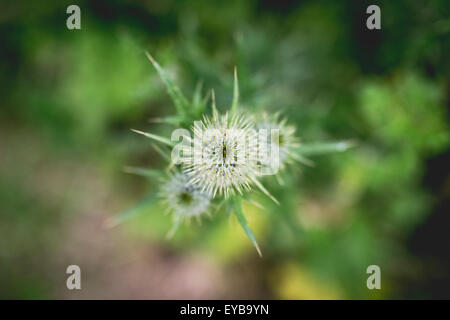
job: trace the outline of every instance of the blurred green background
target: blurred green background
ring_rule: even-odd
[[[0,9],[0,209],[0,298],[43,299],[113,298],[238,299],[337,299],[450,298],[450,167],[449,130],[450,82],[450,3],[446,0],[424,1],[308,1],[173,1],[56,1],[2,2]],[[166,135],[174,128],[149,122],[150,118],[173,114],[174,109],[159,77],[143,53],[148,49],[189,97],[199,80],[205,89],[215,88],[219,109],[225,110],[231,101],[233,68],[237,65],[243,109],[281,111],[297,129],[297,135],[305,142],[355,139],[359,145],[348,152],[314,157],[315,167],[293,166],[282,176],[286,183],[281,189],[273,178],[264,182],[282,204],[277,207],[261,196],[265,210],[246,205],[247,217],[265,256],[260,259],[235,219],[220,213],[198,225],[182,226],[172,241],[164,238],[172,222],[163,205],[154,205],[118,227],[105,230],[103,221],[135,205],[148,194],[157,192],[158,182],[124,174],[121,169],[126,165],[162,168],[165,163],[147,140],[130,132],[131,127]],[[82,271],[82,291],[66,289],[66,266],[78,264]],[[365,9],[372,3],[381,6],[382,30],[367,30]],[[66,29],[66,7],[72,3],[81,7],[81,30]],[[381,266],[381,290],[366,289],[366,267],[373,264]]]

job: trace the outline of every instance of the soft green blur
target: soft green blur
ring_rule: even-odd
[[[431,191],[421,182],[427,171],[426,160],[449,149],[448,119],[450,59],[449,1],[381,1],[382,31],[365,30],[365,1],[286,1],[281,5],[268,1],[80,1],[82,30],[66,30],[66,2],[58,1],[1,4],[0,33],[6,45],[1,49],[0,172],[0,298],[231,298],[310,299],[426,298],[434,296],[433,291],[408,290],[427,273],[424,262],[408,249],[408,240],[430,215],[437,198],[448,196],[449,188]],[[159,181],[123,174],[122,167],[129,165],[162,169],[166,163],[148,140],[129,131],[131,127],[168,136],[174,128],[148,120],[174,114],[174,108],[156,71],[143,52],[150,51],[189,98],[198,82],[202,82],[204,93],[214,87],[219,110],[227,110],[231,104],[234,66],[238,69],[242,109],[283,113],[297,128],[297,134],[304,142],[354,140],[358,146],[346,152],[312,157],[315,166],[294,165],[281,175],[284,186],[271,176],[263,181],[282,205],[278,206],[262,195],[257,197],[264,210],[245,202],[246,215],[265,257],[260,259],[235,219],[222,211],[199,224],[182,225],[173,239],[164,239],[173,221],[161,202],[145,208],[137,215],[113,229],[104,228],[104,221],[137,204],[149,194],[157,193]],[[68,264],[79,264],[83,272],[83,288],[79,294],[65,289],[65,270]],[[382,290],[368,290],[366,268],[373,263],[382,269]],[[447,239],[440,250],[449,251]]]

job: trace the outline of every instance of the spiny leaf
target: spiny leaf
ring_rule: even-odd
[[[163,148],[162,148],[157,145],[158,144],[152,143],[152,147],[166,160],[170,162],[171,161],[169,151],[165,150],[167,148],[163,146]]]
[[[201,102],[203,106],[203,108],[205,107],[208,101],[210,96],[210,92],[207,92],[203,98]]]
[[[215,98],[215,93],[213,88],[211,91],[212,106],[213,118],[215,120],[219,119],[218,118],[218,112],[216,107]]]
[[[252,199],[249,195],[250,194],[243,194],[242,196],[243,200],[247,201],[248,202],[258,208],[263,209],[265,208],[258,202]]]
[[[154,203],[157,199],[157,195],[151,195],[139,203],[134,207],[121,213],[114,217],[112,217],[108,219],[104,222],[104,227],[108,228],[112,228],[142,212],[143,212],[143,209],[149,206]]]
[[[192,101],[194,105],[198,104],[200,102],[201,98],[201,93],[203,85],[202,81],[199,81],[196,86],[193,94]]]
[[[182,116],[186,115],[187,111],[189,107],[189,103],[181,91],[174,83],[170,78],[165,71],[154,59],[148,52],[145,52],[148,58],[151,62],[157,71],[164,83],[168,92],[172,99],[179,115]]]
[[[253,178],[252,180],[259,189],[267,196],[278,205],[280,204],[276,199],[276,198],[271,195],[268,191],[257,179]]]
[[[235,214],[240,224],[244,230],[246,234],[252,242],[256,249],[260,257],[262,257],[262,254],[258,244],[254,235],[248,224],[243,212],[241,198],[238,196],[233,199],[234,211]]]
[[[339,141],[341,142],[321,143],[301,144],[297,149],[300,154],[305,155],[317,155],[330,153],[337,152],[342,152],[347,150],[355,146],[357,144],[353,141]]]
[[[314,167],[315,165],[313,161],[299,154],[297,154],[293,152],[288,152],[288,153],[294,160],[298,161],[298,162],[311,167]]]
[[[245,197],[244,195],[244,200],[256,207],[263,210],[265,209],[263,205],[256,201],[248,197]]]
[[[144,132],[139,130],[131,129],[132,131],[145,136],[165,144],[172,147],[176,144],[174,142],[166,138],[153,134]]]
[[[147,177],[158,178],[162,177],[164,174],[159,170],[149,169],[145,168],[126,166],[128,167],[124,167],[124,172],[127,173],[143,176]]]
[[[152,123],[166,123],[172,125],[178,126],[182,121],[183,120],[181,117],[177,116],[166,116],[168,117],[158,118],[153,118],[149,119],[149,122]]]
[[[280,186],[284,186],[285,183],[284,180],[280,175],[276,174],[275,177],[277,181],[280,185]]]
[[[167,234],[166,237],[167,239],[171,239],[175,234],[181,224],[182,220],[183,220],[182,218],[178,216],[175,220],[173,224],[171,229],[170,230]]]
[[[199,118],[205,111],[210,94],[208,91],[204,97],[202,97],[202,87],[203,84],[200,80],[196,86],[193,96],[192,101],[193,111],[192,115],[196,118]]]
[[[233,96],[233,100],[231,109],[231,113],[233,114],[237,112],[239,96],[239,92],[237,74],[237,69],[235,66],[234,71],[234,85]]]

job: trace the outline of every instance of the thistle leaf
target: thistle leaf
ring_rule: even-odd
[[[201,93],[203,85],[202,81],[199,81],[196,85],[193,95],[192,100],[193,104],[195,105],[199,103],[201,99]]]
[[[345,141],[325,143],[321,143],[301,144],[296,150],[303,155],[318,155],[331,153],[338,152],[343,152],[355,146],[356,142],[349,140],[350,141]]]
[[[107,228],[112,228],[125,221],[135,216],[140,213],[142,213],[144,209],[152,204],[157,200],[157,196],[154,194],[145,199],[139,203],[134,207],[106,220],[104,223],[104,227]]]
[[[288,153],[292,158],[300,163],[301,163],[310,167],[314,167],[315,165],[313,161],[307,158],[302,155],[291,152],[288,152]]]
[[[163,81],[170,96],[177,110],[178,114],[182,117],[186,115],[189,108],[189,103],[178,87],[174,83],[167,74],[165,70],[160,66],[148,52],[145,52],[148,58],[155,68]]]
[[[254,235],[248,224],[243,212],[241,198],[236,196],[233,200],[234,210],[234,212],[240,224],[244,230],[246,234],[252,242],[255,247],[257,251],[259,256],[262,257],[262,254],[258,244]]]
[[[213,88],[211,91],[212,106],[213,118],[216,122],[218,118],[218,112],[216,106],[215,97],[215,93]]]
[[[203,113],[206,106],[210,96],[210,92],[207,92],[201,101],[201,102],[203,109]]]
[[[166,237],[167,239],[171,239],[175,234],[181,224],[181,223],[183,219],[181,217],[177,217],[174,222],[170,230],[167,234]]]
[[[132,131],[145,136],[165,144],[171,147],[173,147],[175,144],[176,143],[166,138],[153,134],[144,132],[139,130],[131,129]]]
[[[272,196],[264,186],[256,179],[252,179],[252,180],[259,189],[267,196],[278,205],[280,205],[280,204],[276,199],[276,198]]]
[[[244,196],[244,200],[256,207],[263,210],[265,209],[263,205],[256,201],[250,198],[251,197]]]
[[[163,176],[164,174],[159,170],[149,169],[145,168],[126,166],[128,167],[124,167],[123,171],[126,173],[138,175],[146,177],[157,178],[159,178]]]
[[[149,119],[149,122],[152,123],[166,123],[172,125],[178,126],[182,121],[182,118],[179,116],[166,116],[168,117],[160,118],[153,118]]]
[[[170,151],[164,150],[167,148],[165,147],[161,148],[161,147],[154,143],[152,143],[152,147],[166,160],[170,162],[171,161],[170,156]]]
[[[234,85],[233,96],[233,100],[231,110],[231,114],[233,114],[237,112],[239,96],[239,92],[237,74],[237,69],[235,66],[234,71]]]

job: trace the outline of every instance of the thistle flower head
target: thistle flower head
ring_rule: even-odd
[[[177,218],[185,218],[198,217],[206,213],[210,204],[210,196],[202,191],[197,187],[189,182],[188,177],[182,173],[176,173],[169,178],[162,187],[161,195],[172,211],[173,211]]]
[[[194,140],[194,146],[192,154],[184,160],[184,171],[189,177],[191,182],[210,194],[214,197],[216,194],[228,196],[230,194],[235,194],[236,191],[240,193],[251,188],[251,184],[254,183],[258,175],[257,152],[257,136],[252,118],[242,114],[235,113],[231,115],[227,113],[219,115],[214,107],[212,117],[204,116],[203,121],[196,121],[193,128]]]
[[[298,139],[295,135],[295,127],[287,124],[287,120],[286,118],[279,120],[279,114],[271,115],[266,114],[268,113],[263,113],[260,117],[259,121],[257,121],[256,126],[257,130],[263,129],[267,129],[269,136],[272,129],[278,129],[278,139],[271,139],[264,147],[260,147],[268,150],[262,150],[263,153],[266,152],[270,153],[270,150],[273,149],[278,148],[279,159],[280,167],[283,168],[288,163],[297,158],[296,154],[294,149],[299,147],[299,143]]]

